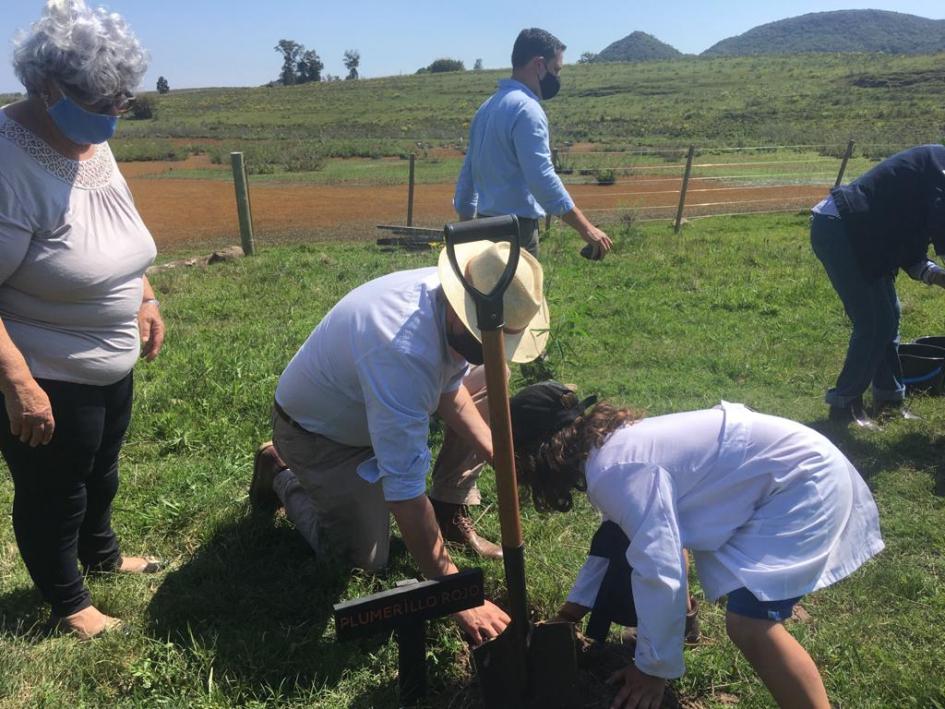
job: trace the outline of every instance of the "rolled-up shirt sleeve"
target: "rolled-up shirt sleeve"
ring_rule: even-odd
[[[590,498],[607,518],[617,523],[631,541],[626,556],[632,570],[631,583],[639,622],[635,659],[636,666],[645,674],[670,679],[684,674],[683,643],[686,608],[686,594],[685,563],[675,507],[675,496],[671,476],[659,466],[641,463],[625,463],[602,473]]]
[[[472,176],[471,161],[468,152],[465,158],[456,184],[453,202],[454,209],[459,217],[464,220],[472,219],[476,216],[478,201],[478,197]]]
[[[391,348],[382,347],[372,350],[355,363],[364,398],[370,437],[375,457],[359,466],[358,474],[368,482],[381,482],[385,501],[399,501],[413,499],[425,493],[426,485],[426,474],[430,466],[431,454],[428,445],[430,415],[437,407],[440,391],[428,365]]]
[[[572,210],[576,206],[555,171],[551,154],[547,119],[539,107],[533,110],[523,109],[516,118],[512,130],[512,134],[515,153],[530,192],[547,213],[559,216]]]
[[[21,202],[7,181],[0,174],[0,284],[4,283],[19,267],[26,256],[33,234],[33,228]]]

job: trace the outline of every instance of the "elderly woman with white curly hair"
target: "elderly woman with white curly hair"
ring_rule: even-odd
[[[0,400],[0,449],[14,481],[13,524],[20,553],[34,582],[52,609],[51,625],[88,639],[120,623],[93,607],[79,564],[88,572],[152,573],[161,565],[149,558],[122,556],[111,522],[111,506],[118,487],[118,454],[130,420],[132,397],[132,370],[139,354],[152,361],[161,349],[165,329],[154,294],[144,274],[156,255],[154,241],[139,215],[106,141],[113,135],[119,116],[131,106],[132,92],[146,70],[147,56],[120,16],[86,6],[82,0],[48,0],[41,18],[15,42],[14,69],[28,92],[26,99],[0,109]]]

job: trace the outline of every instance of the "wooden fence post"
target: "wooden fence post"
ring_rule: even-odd
[[[407,213],[407,219],[406,226],[413,226],[414,190],[415,186],[415,154],[412,153],[409,158],[408,198]]]
[[[841,165],[834,187],[840,186],[842,182],[846,169],[849,160],[852,155],[854,149],[855,143],[854,139],[850,139],[845,153],[842,159]]]
[[[231,159],[235,188],[241,238],[241,243],[244,255],[250,256],[254,254],[254,239],[252,218],[247,176],[243,152],[231,152]]]
[[[694,145],[690,145],[688,152],[686,166],[680,193],[680,198],[674,225],[674,233],[679,234],[681,227],[689,179],[691,174],[692,164],[694,156]]]

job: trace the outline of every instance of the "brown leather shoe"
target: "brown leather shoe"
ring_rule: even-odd
[[[255,455],[253,474],[249,490],[249,499],[253,510],[261,512],[274,512],[282,506],[280,501],[273,488],[273,482],[276,475],[288,467],[279,455],[271,440],[260,445]]]
[[[473,520],[469,515],[467,505],[452,503],[431,499],[432,504],[443,536],[446,541],[465,545],[478,555],[485,558],[500,559],[503,555],[501,547],[481,537],[477,534]]]

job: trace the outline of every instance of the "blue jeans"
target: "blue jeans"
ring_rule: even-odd
[[[840,218],[814,214],[811,220],[811,243],[814,252],[822,263],[834,288],[841,300],[853,327],[844,364],[835,386],[827,391],[826,402],[833,406],[846,406],[861,396],[871,383],[874,402],[899,402],[903,400],[905,392],[898,356],[900,305],[895,288],[895,276],[889,275],[869,279],[863,273]]]
[[[780,600],[770,601],[761,601],[745,587],[742,587],[727,593],[727,611],[749,618],[779,622],[784,622],[792,617],[794,607],[804,596]]]

